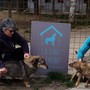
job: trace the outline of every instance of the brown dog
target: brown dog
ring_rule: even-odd
[[[26,65],[33,69],[34,67],[34,69],[37,68],[38,70],[39,67],[45,69],[49,68],[48,67],[44,58],[45,57],[39,56],[32,56],[28,59],[25,59],[24,61]]]
[[[28,75],[31,76],[34,74],[35,74],[35,73],[39,67],[44,69],[48,69],[48,67],[44,58],[40,56],[32,56],[28,59],[24,60],[25,66],[27,70]],[[30,84],[28,79],[27,77],[24,81],[24,84],[27,86],[25,87],[30,87]]]
[[[88,83],[90,78],[90,63],[88,62],[84,62],[74,61],[74,62],[69,64],[70,67],[75,68],[75,70],[76,70],[74,74],[72,75],[71,79],[72,81],[76,74],[77,75],[78,73],[78,78],[76,82],[75,86],[78,86],[80,82],[81,77],[83,76],[89,79],[86,81],[85,87],[88,87]]]

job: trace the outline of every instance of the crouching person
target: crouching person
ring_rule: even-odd
[[[7,68],[6,68],[4,63],[7,61],[12,60],[23,60],[25,58],[29,58],[30,56],[29,52],[29,48],[25,39],[19,35],[16,31],[16,25],[15,21],[10,18],[5,18],[7,19],[3,19],[0,24],[0,72],[1,74],[6,73],[8,72]],[[17,49],[15,47],[16,43],[17,44],[21,46],[21,48]]]

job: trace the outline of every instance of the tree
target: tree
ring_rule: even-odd
[[[76,0],[71,0],[70,10],[69,17],[69,22],[72,24],[76,23],[75,22],[75,12],[76,4]]]

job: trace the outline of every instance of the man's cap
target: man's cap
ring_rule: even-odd
[[[6,18],[2,20],[0,24],[0,28],[12,28],[14,31],[16,29],[16,25],[15,21],[10,18]]]

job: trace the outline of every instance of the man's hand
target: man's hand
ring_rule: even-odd
[[[0,74],[4,74],[7,73],[7,69],[4,67],[2,68],[0,68]]]
[[[83,62],[84,60],[80,58],[78,61]]]
[[[24,56],[25,59],[28,59],[31,55],[29,53],[25,53]]]
[[[79,59],[79,61],[82,61],[82,59]]]

